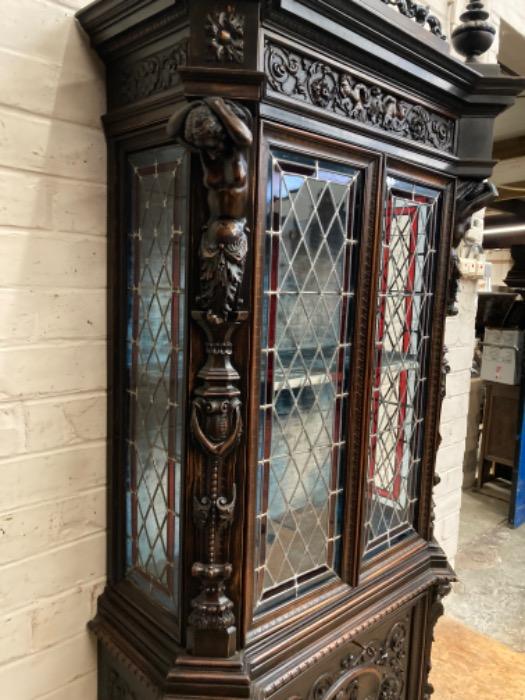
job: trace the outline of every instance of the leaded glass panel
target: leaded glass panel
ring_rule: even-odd
[[[382,229],[375,338],[368,464],[367,510],[365,528],[365,557],[369,558],[380,551],[387,549],[412,532],[422,449],[426,393],[428,348],[434,296],[433,287],[438,240],[440,200],[438,192],[388,177],[387,194]]]
[[[267,190],[267,217],[261,361],[257,522],[257,600],[275,596],[283,599],[295,596],[319,579],[334,576],[339,567],[343,513],[343,487],[345,476],[345,417],[347,408],[352,316],[354,301],[354,267],[357,259],[356,212],[361,193],[361,173],[348,165],[272,149]]]
[[[128,330],[127,345],[129,429],[127,439],[127,576],[170,609],[178,609],[180,535],[181,473],[183,454],[183,429],[185,305],[186,301],[185,240],[187,225],[187,165],[184,150],[176,145],[133,154],[129,160],[131,187],[131,210],[128,241]]]

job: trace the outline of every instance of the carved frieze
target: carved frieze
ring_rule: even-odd
[[[111,94],[116,106],[121,106],[177,86],[180,82],[178,68],[187,64],[187,41],[184,40],[167,49],[162,50],[123,69],[114,80],[114,87]]]
[[[223,63],[232,62],[240,64],[244,62],[244,41],[245,17],[236,10],[235,6],[230,4],[224,10],[215,12],[208,14],[206,21],[206,30],[208,37],[208,48],[211,57],[218,62]]]
[[[274,44],[267,40],[265,46],[265,62],[267,79],[270,91],[307,103],[358,123],[392,133],[445,152],[452,152],[454,148],[455,126],[454,120],[438,114],[416,103],[398,97],[369,80],[365,80],[353,74],[351,70],[342,70],[327,63],[285,47]]]
[[[413,19],[422,26],[427,26],[431,33],[444,40],[447,39],[443,32],[441,22],[436,16],[431,14],[430,8],[426,5],[409,0],[380,0],[385,4],[396,7],[400,13],[409,18]]]
[[[226,592],[226,584],[232,573],[232,565],[228,562],[229,534],[234,517],[237,495],[235,480],[235,452],[243,431],[241,394],[238,384],[240,377],[231,360],[233,349],[232,336],[248,314],[240,308],[240,294],[248,248],[247,227],[249,150],[253,140],[251,115],[244,107],[223,98],[208,98],[190,103],[174,115],[168,124],[168,135],[200,155],[208,199],[209,219],[201,234],[199,250],[200,268],[200,290],[192,316],[205,333],[206,362],[197,375],[202,382],[195,390],[192,402],[190,428],[194,440],[204,457],[202,470],[197,479],[193,496],[193,519],[201,546],[200,559],[193,564],[192,572],[201,582],[201,592],[191,603],[189,646],[192,652],[206,656],[229,656],[235,652],[235,619],[232,602]]]

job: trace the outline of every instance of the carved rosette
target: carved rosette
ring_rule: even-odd
[[[200,383],[195,390],[191,407],[191,434],[203,457],[201,472],[196,475],[193,499],[193,519],[196,530],[195,540],[201,543],[199,560],[193,564],[192,574],[201,581],[201,593],[192,601],[189,619],[188,646],[193,653],[204,656],[231,656],[236,650],[236,632],[233,605],[227,594],[227,582],[232,573],[232,566],[228,561],[230,531],[236,507],[235,454],[243,431],[241,393],[238,387],[240,376],[231,361],[234,333],[249,314],[241,309],[240,295],[247,253],[248,157],[252,141],[251,116],[243,106],[221,98],[207,98],[189,104],[174,115],[168,125],[168,135],[200,154],[208,197],[209,219],[202,233],[199,249],[200,269],[200,291],[192,317],[204,332],[206,360],[198,375]]]
[[[459,266],[458,249],[471,225],[472,216],[481,209],[489,205],[498,195],[495,185],[487,180],[460,180],[457,187],[456,200],[456,209],[454,222],[450,263],[449,283],[447,303],[447,315],[452,316],[458,314],[457,299],[459,288],[460,273]]]
[[[233,62],[240,64],[244,62],[244,41],[245,17],[237,12],[234,5],[228,5],[225,10],[208,14],[206,21],[206,30],[208,37],[208,47],[210,54],[219,63]]]
[[[344,71],[306,55],[266,41],[265,48],[265,63],[269,89],[274,92],[312,105],[359,123],[401,136],[415,142],[446,152],[452,152],[454,148],[455,122],[422,106],[388,93],[380,86],[353,74],[350,70]]]
[[[443,600],[451,591],[451,583],[448,581],[438,583],[433,589],[432,594],[432,600],[430,609],[428,622],[429,632],[427,655],[426,680],[423,692],[423,700],[431,700],[431,697],[434,692],[434,688],[428,679],[432,668],[431,657],[431,646],[434,639],[434,633],[435,627],[439,619],[444,613],[444,605]]]

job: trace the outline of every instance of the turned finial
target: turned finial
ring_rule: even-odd
[[[479,1],[472,1],[468,3],[466,10],[460,17],[462,23],[452,32],[452,43],[457,52],[466,57],[467,63],[474,63],[478,61],[478,57],[487,51],[493,43],[495,37],[496,31],[495,27],[488,22],[489,14],[484,8],[483,2]]]

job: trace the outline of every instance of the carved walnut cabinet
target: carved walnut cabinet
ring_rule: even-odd
[[[440,412],[447,367],[443,352],[444,316],[453,312],[458,278],[453,254],[473,214],[495,195],[490,183],[493,120],[525,85],[522,80],[476,60],[494,38],[481,2],[470,3],[453,41],[467,62],[453,58],[438,20],[419,3],[371,0],[98,0],[78,15],[107,68],[108,111],[104,118],[109,154],[109,499],[108,583],[91,626],[99,645],[99,700],[158,700],[170,698],[253,698],[279,700],[421,700],[433,694],[428,679],[433,628],[454,575],[433,535],[432,494]]]

